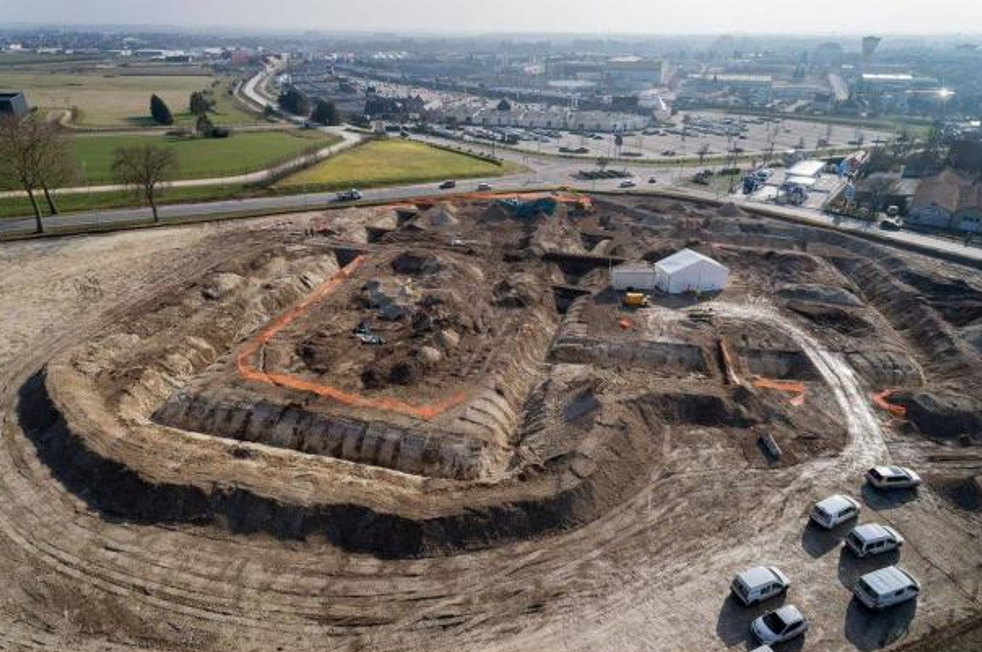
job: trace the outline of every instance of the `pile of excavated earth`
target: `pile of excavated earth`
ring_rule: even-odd
[[[93,284],[116,288],[88,300],[64,294],[57,318],[26,347],[9,349],[4,388],[0,550],[33,576],[12,581],[0,617],[22,647],[244,649],[724,649],[744,644],[748,617],[724,601],[731,572],[765,560],[795,574],[795,602],[814,616],[808,649],[876,649],[979,615],[982,515],[982,273],[832,231],[774,221],[724,207],[657,199],[602,201],[559,195],[536,214],[521,202],[460,201],[331,211],[176,233],[182,246],[96,274]],[[891,460],[922,470],[928,482],[916,500],[892,504],[866,495],[870,510],[903,529],[926,591],[915,616],[883,624],[856,613],[847,596],[856,571],[830,552],[836,541],[812,540],[801,519],[813,501],[835,491],[857,494],[864,468]],[[650,295],[648,305],[629,309],[611,286],[611,266],[630,260],[655,261],[684,248],[707,254],[730,269],[729,287],[713,294]],[[39,253],[7,253],[0,265],[30,265]],[[73,256],[70,243],[45,253],[51,266]],[[73,594],[89,597],[85,605],[66,606]],[[141,234],[148,252],[161,246]]]

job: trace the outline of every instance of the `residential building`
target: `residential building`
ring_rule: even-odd
[[[978,179],[947,168],[939,174],[921,180],[911,202],[907,218],[908,224],[943,229],[975,233],[982,229],[982,185]]]

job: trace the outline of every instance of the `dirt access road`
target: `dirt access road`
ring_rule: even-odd
[[[148,292],[192,278],[215,259],[215,252],[234,253],[225,236],[242,229],[302,229],[313,216],[301,215],[237,224],[169,229],[11,245],[0,250],[0,412],[5,415],[0,442],[0,611],[0,637],[9,649],[380,650],[744,650],[748,623],[760,611],[737,608],[726,593],[733,572],[758,563],[778,564],[795,582],[789,598],[813,620],[807,638],[785,650],[870,650],[926,634],[933,628],[980,613],[980,524],[962,515],[928,488],[912,500],[888,501],[868,495],[865,518],[895,525],[908,538],[902,562],[927,588],[918,604],[874,617],[850,603],[848,588],[865,566],[839,553],[839,538],[804,525],[812,501],[838,490],[860,495],[861,469],[887,455],[896,437],[877,415],[856,406],[862,397],[850,369],[804,334],[789,330],[836,392],[852,437],[844,453],[781,470],[756,470],[729,455],[712,434],[681,440],[668,431],[657,434],[664,456],[643,491],[595,522],[571,532],[453,556],[389,561],[348,553],[320,542],[282,541],[266,535],[167,522],[134,522],[92,510],[83,492],[53,474],[40,455],[45,445],[26,437],[17,416],[19,390],[57,350],[84,338]],[[747,320],[775,320],[765,304],[719,304],[711,309]]]

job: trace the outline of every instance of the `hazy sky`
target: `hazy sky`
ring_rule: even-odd
[[[616,33],[807,33],[811,34],[914,33],[982,33],[982,0],[660,0],[79,0],[0,0],[0,25],[12,22],[32,22],[224,26],[233,27],[376,31],[555,32]]]

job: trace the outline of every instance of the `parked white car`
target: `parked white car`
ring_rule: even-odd
[[[837,494],[815,504],[810,513],[810,518],[818,525],[826,529],[831,529],[842,523],[858,516],[861,508],[860,503],[851,497]]]
[[[909,468],[897,466],[876,466],[867,471],[866,475],[866,479],[869,484],[879,489],[904,489],[915,488],[921,484],[921,479],[919,475]]]
[[[857,526],[846,535],[844,544],[852,553],[861,558],[885,553],[900,548],[904,542],[903,537],[894,529],[888,526],[870,523]]]
[[[790,581],[780,570],[775,567],[758,566],[744,571],[736,575],[731,583],[731,592],[746,606],[765,601],[786,591],[790,585]]]
[[[620,182],[619,187],[622,188],[632,188],[636,187],[636,182],[632,181],[634,180],[624,180]]]
[[[854,594],[866,607],[876,610],[884,609],[917,598],[920,592],[920,584],[910,574],[896,566],[891,566],[866,574],[859,579],[854,589]]]
[[[751,625],[751,632],[754,638],[761,643],[769,645],[788,641],[804,633],[808,628],[808,622],[797,608],[792,605],[787,605],[770,612],[754,620]]]

